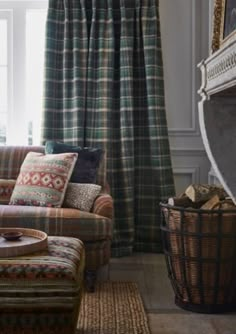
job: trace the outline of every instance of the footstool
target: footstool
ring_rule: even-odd
[[[84,263],[84,250],[83,243],[79,239],[67,237],[48,237],[48,250],[18,257],[6,258],[0,258],[0,334],[7,334],[71,334],[75,332],[82,294]]]

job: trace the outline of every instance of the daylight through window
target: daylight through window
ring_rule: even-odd
[[[0,105],[0,145],[33,145],[38,145],[40,142],[40,132],[42,112],[43,78],[44,49],[45,41],[45,30],[47,7],[47,1],[30,1],[12,0],[4,1],[0,0]]]

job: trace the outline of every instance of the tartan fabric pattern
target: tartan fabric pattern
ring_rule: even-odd
[[[105,264],[109,263],[109,260],[111,256],[111,240],[103,240],[99,242],[89,242],[85,243],[86,260],[89,264],[88,270],[95,270],[95,272],[98,268],[98,264],[102,265]]]
[[[10,180],[0,179],[0,204],[8,204],[10,200],[13,190],[15,186],[16,180]]]
[[[93,205],[92,212],[98,215],[110,218],[112,221],[113,219],[114,214],[113,211],[113,198],[108,194],[102,193],[104,194],[100,194],[95,200]]]
[[[82,294],[84,270],[84,248],[83,243],[79,240],[74,238],[56,237],[48,237],[48,250],[18,257],[10,258],[0,259],[0,314],[1,312],[0,323],[1,333],[6,334],[33,334],[46,333],[55,334],[74,333],[76,328],[79,310]]]
[[[42,146],[0,146],[0,178],[3,179],[14,179],[16,180],[19,174],[21,166],[27,154],[28,153],[32,151],[32,152],[36,152],[43,153],[44,151],[44,147]]]
[[[174,194],[173,176],[171,163],[164,97],[163,71],[158,0],[100,0],[78,1],[51,0],[49,3],[46,32],[44,109],[42,136],[42,142],[49,140],[59,140],[72,145],[99,147],[106,152],[106,165],[108,178],[114,203],[114,217],[113,256],[129,255],[133,250],[160,251],[160,222],[161,218],[159,202]]]
[[[101,216],[99,210],[96,210],[96,203],[90,212],[81,211],[76,209],[68,208],[57,208],[25,206],[18,206],[0,205],[0,227],[20,227],[38,229],[44,231],[51,236],[63,236],[79,238],[84,242],[86,250],[86,269],[97,269],[101,266],[109,262],[110,254],[110,241],[112,237],[112,219],[111,212],[113,212],[112,201],[109,194],[110,201],[107,202],[106,193],[101,195],[100,206],[103,207]],[[25,157],[29,151],[44,153],[44,147],[16,146],[0,146],[0,179],[16,179],[20,170],[21,165]],[[100,168],[99,179],[104,189],[105,187],[104,170],[104,164],[102,163]]]
[[[112,225],[110,219],[90,213],[71,208],[54,208],[44,207],[20,206],[0,205],[0,227],[21,227],[37,229],[44,231],[49,235],[53,236],[57,235],[75,237],[80,239],[83,241],[94,241],[103,240],[107,238],[111,238],[112,232]]]
[[[104,244],[109,248],[112,235],[112,223],[110,219],[105,217],[82,211],[76,209],[64,208],[51,208],[27,206],[18,206],[0,205],[0,227],[20,227],[38,229],[43,231],[52,236],[63,236],[79,238],[84,242],[86,250],[86,269],[97,269],[101,266],[109,262],[109,258],[103,256],[104,252]],[[90,254],[87,250],[87,243],[90,249],[94,242],[96,245],[96,251]],[[106,250],[107,254],[111,250]]]

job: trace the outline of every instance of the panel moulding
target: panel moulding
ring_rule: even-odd
[[[197,123],[197,114],[198,116],[197,107],[197,91],[196,87],[197,83],[197,59],[198,53],[202,49],[197,47],[197,41],[201,37],[197,38],[201,33],[201,24],[202,26],[201,17],[202,17],[201,12],[202,8],[201,5],[201,1],[197,0],[190,0],[191,11],[190,9],[191,15],[191,21],[192,23],[190,31],[191,33],[191,72],[190,70],[191,76],[190,81],[192,94],[190,98],[191,98],[191,120],[189,128],[169,128],[169,135],[173,137],[180,136],[199,136],[200,132]]]
[[[198,167],[192,166],[194,167],[177,167],[173,168],[174,177],[176,175],[189,176],[190,174],[191,178],[191,182],[194,183],[200,183],[200,168]]]

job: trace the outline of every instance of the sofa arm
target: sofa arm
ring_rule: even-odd
[[[113,219],[114,210],[113,203],[113,198],[107,193],[101,193],[95,200],[93,205],[92,212],[93,213],[102,216],[112,219]]]

